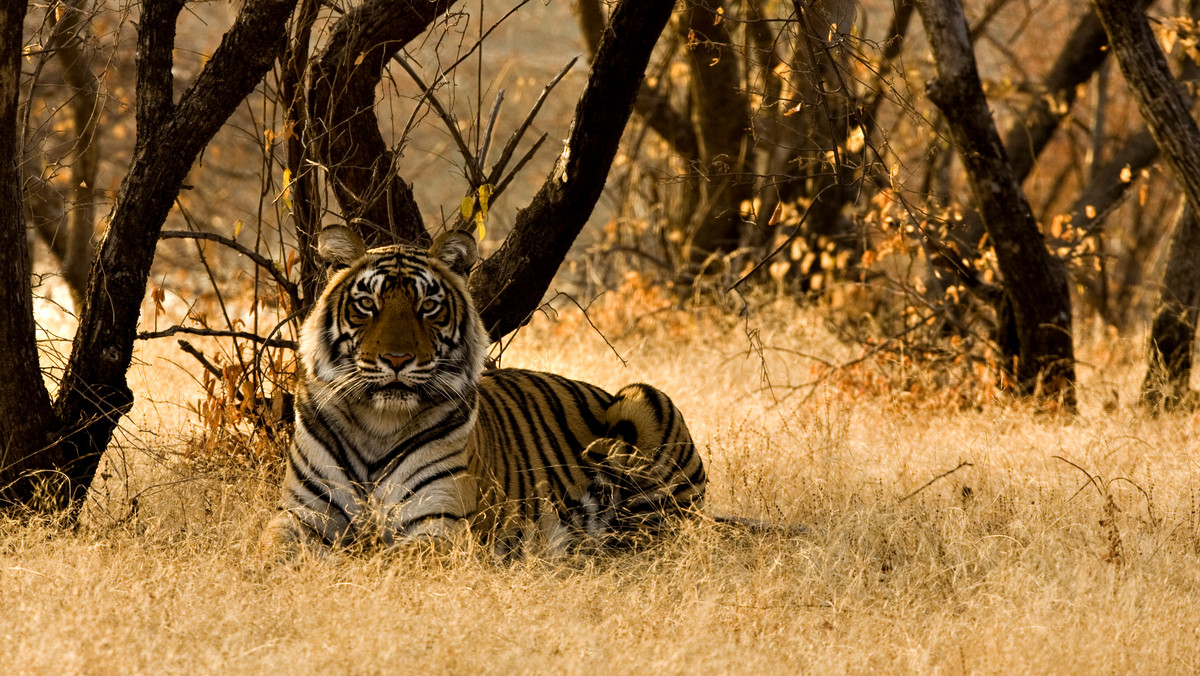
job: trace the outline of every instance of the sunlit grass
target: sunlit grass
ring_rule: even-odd
[[[1141,372],[1137,341],[1085,343],[1081,416],[1064,420],[999,400],[979,406],[930,406],[904,392],[857,392],[835,376],[794,394],[787,386],[812,380],[813,360],[781,351],[753,350],[747,327],[765,348],[785,347],[840,362],[855,352],[828,337],[817,318],[783,307],[767,307],[744,322],[681,313],[612,341],[627,367],[587,324],[567,311],[556,325],[541,319],[514,343],[504,363],[553,370],[613,388],[630,381],[650,381],[675,397],[704,452],[712,480],[707,511],[806,526],[808,535],[753,534],[699,520],[642,551],[501,563],[472,547],[440,557],[419,553],[337,556],[269,570],[256,540],[276,501],[277,466],[270,463],[197,468],[185,452],[198,424],[181,405],[200,396],[193,379],[170,362],[188,363],[168,342],[144,348],[132,379],[140,399],[90,505],[88,527],[69,532],[49,522],[0,524],[0,663],[33,673],[225,672],[352,673],[447,672],[930,672],[1194,672],[1200,669],[1200,553],[1196,417],[1147,418],[1131,406]],[[614,337],[620,330],[597,308],[597,323]]]

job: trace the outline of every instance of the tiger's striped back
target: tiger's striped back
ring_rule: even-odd
[[[654,531],[665,516],[686,514],[702,503],[706,480],[704,468],[681,415],[664,393],[644,384],[626,386],[614,396],[593,385],[552,374],[518,369],[502,369],[485,372],[480,383],[478,417],[471,435],[472,471],[480,486],[480,511],[475,523],[505,548],[532,528],[545,537],[560,526],[605,542]]]

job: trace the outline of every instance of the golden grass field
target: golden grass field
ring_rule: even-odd
[[[277,467],[271,463],[196,463],[185,453],[199,426],[182,405],[199,397],[188,361],[167,341],[143,347],[131,379],[140,399],[109,454],[113,464],[93,493],[86,526],[70,532],[49,523],[4,523],[0,531],[0,654],[5,673],[610,673],[962,673],[1194,673],[1200,670],[1200,545],[1197,417],[1146,418],[1130,405],[1142,370],[1139,340],[1082,338],[1082,412],[1074,420],[1045,416],[1002,400],[964,407],[947,405],[936,390],[916,395],[863,386],[864,378],[829,378],[808,395],[779,387],[808,381],[812,361],[773,348],[800,350],[838,362],[856,355],[830,338],[815,315],[768,304],[744,322],[679,312],[656,315],[654,329],[612,338],[627,367],[573,310],[553,322],[541,318],[512,344],[504,363],[551,370],[612,387],[641,379],[671,392],[688,419],[710,469],[709,513],[742,515],[808,527],[808,535],[754,534],[698,520],[643,551],[498,563],[485,553],[340,555],[287,568],[267,568],[256,542],[275,502]],[[748,326],[766,350],[749,350]],[[972,464],[925,486],[964,461]],[[1094,485],[1066,459],[1098,478]],[[777,389],[763,391],[765,374]]]

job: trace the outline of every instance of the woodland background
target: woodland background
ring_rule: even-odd
[[[7,136],[1,245],[13,253],[0,288],[5,378],[0,387],[5,512],[0,551],[0,629],[12,638],[2,661],[32,670],[321,670],[325,664],[424,665],[452,670],[705,668],[762,670],[1195,670],[1197,570],[1196,418],[1191,366],[1200,284],[1197,226],[1186,207],[1200,135],[1184,124],[1199,57],[1195,2],[948,1],[420,2],[153,2],[59,0],[0,15]],[[437,561],[374,555],[264,572],[254,541],[273,508],[289,428],[295,330],[323,275],[310,243],[320,226],[348,221],[376,242],[418,242],[446,227],[473,227],[489,260],[471,278],[502,364],[551,370],[611,387],[643,379],[677,398],[712,469],[711,510],[807,526],[808,537],[738,533],[700,522],[649,551],[497,565],[476,551]],[[1149,32],[1109,38],[1105,11]]]

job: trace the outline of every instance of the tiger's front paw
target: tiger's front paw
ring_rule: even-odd
[[[268,523],[259,539],[259,549],[260,557],[268,567],[295,565],[306,553],[320,555],[323,551],[315,542],[308,528],[289,511],[283,510]]]

